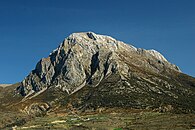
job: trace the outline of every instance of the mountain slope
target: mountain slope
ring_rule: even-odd
[[[25,78],[17,89],[17,90],[23,97],[21,102],[22,106],[32,107],[32,103],[41,102],[47,112],[49,106],[56,108],[53,106],[66,106],[71,104],[71,106],[79,110],[97,109],[103,107],[107,107],[112,108],[116,107],[150,109],[161,111],[190,112],[195,112],[195,79],[182,73],[177,66],[170,63],[158,52],[154,50],[139,49],[108,36],[100,35],[90,32],[84,33],[74,33],[64,40],[63,43],[46,58],[41,59],[37,64],[35,69]]]

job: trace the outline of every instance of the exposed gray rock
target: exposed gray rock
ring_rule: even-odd
[[[74,33],[64,40],[58,48],[52,52],[48,58],[44,58],[40,60],[37,64],[35,69],[23,80],[22,85],[18,89],[22,95],[28,95],[29,93],[41,91],[42,89],[52,87],[60,87],[64,91],[70,94],[74,92],[86,84],[89,84],[93,86],[97,86],[103,78],[116,71],[120,73],[122,78],[128,77],[129,73],[129,67],[124,61],[126,60],[133,63],[132,64],[141,68],[148,69],[153,72],[158,73],[165,71],[167,69],[171,69],[175,71],[178,71],[177,67],[168,62],[160,53],[154,50],[150,50],[138,49],[130,45],[128,45],[111,37],[102,35],[98,35],[92,32],[88,32],[86,33]]]
[[[31,105],[26,107],[24,110],[24,112],[28,114],[28,115],[35,116],[42,116],[46,115],[47,111],[51,108],[49,104],[45,103],[35,103],[31,104]]]

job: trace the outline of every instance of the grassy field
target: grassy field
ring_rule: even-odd
[[[195,115],[193,114],[173,114],[153,112],[139,112],[133,111],[135,112],[129,112],[125,113],[115,112],[91,113],[77,114],[73,114],[69,115],[61,113],[54,113],[44,117],[37,117],[33,120],[28,122],[22,126],[18,127],[15,127],[16,130],[21,130],[26,129],[30,130],[45,129],[52,129],[79,130],[187,130],[191,129],[191,130],[195,129]]]

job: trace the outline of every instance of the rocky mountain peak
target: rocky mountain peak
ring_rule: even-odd
[[[96,41],[97,40],[99,42],[105,42],[109,43],[113,42],[113,43],[117,41],[117,40],[109,36],[96,34],[93,32],[82,32],[80,33],[75,33],[71,34],[68,38],[71,38],[69,39],[74,38],[78,39],[82,40],[80,39],[91,40]]]
[[[18,87],[18,91],[27,98],[28,98],[37,93],[41,93],[51,87],[59,88],[63,91],[69,94],[73,94],[85,86],[85,85],[98,86],[101,82],[104,79],[117,72],[123,80],[128,79],[130,72],[133,71],[131,66],[134,66],[138,68],[143,70],[147,70],[153,73],[160,74],[160,73],[169,72],[169,70],[178,71],[180,70],[174,65],[168,62],[158,51],[152,50],[138,49],[131,45],[126,44],[113,38],[109,36],[102,35],[96,34],[92,32],[82,32],[80,33],[74,33],[67,37],[60,45],[60,46],[51,53],[50,53],[49,57],[41,59],[37,64],[35,69],[22,81],[22,86]]]

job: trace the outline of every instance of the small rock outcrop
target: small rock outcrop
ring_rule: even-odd
[[[50,107],[48,104],[44,103],[35,103],[31,104],[31,105],[26,107],[24,110],[24,112],[28,114],[29,115],[39,117],[37,116],[42,116],[46,115],[47,111],[51,108]]]

